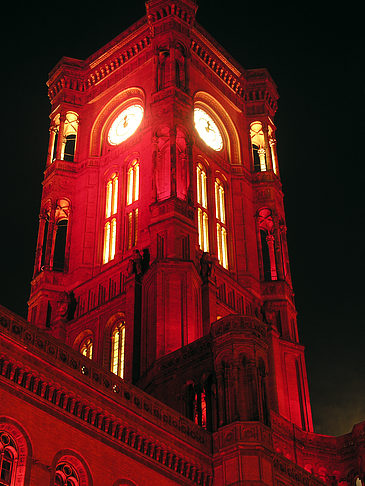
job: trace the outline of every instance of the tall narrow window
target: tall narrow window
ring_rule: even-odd
[[[67,112],[64,124],[62,149],[61,150],[61,160],[74,161],[75,150],[76,146],[76,142],[78,127],[78,114],[71,112]]]
[[[131,165],[128,170],[127,179],[127,206],[135,202],[139,199],[139,165],[138,161],[134,161]]]
[[[116,250],[117,221],[118,201],[118,176],[114,173],[106,185],[105,208],[104,239],[103,246],[103,263],[106,263],[114,259]]]
[[[216,215],[217,242],[217,255],[220,266],[221,264],[224,268],[228,269],[228,261],[227,238],[226,220],[225,199],[225,195],[223,186],[220,180],[216,178],[215,185],[215,193]]]
[[[66,255],[67,231],[68,227],[68,223],[70,211],[70,204],[66,199],[61,199],[57,201],[55,216],[55,232],[56,232],[55,236],[53,254],[53,260],[52,269],[58,271],[65,271]]]
[[[262,278],[267,281],[272,280],[278,280],[275,252],[274,224],[271,209],[264,208],[258,211],[258,223],[260,240],[261,256]]]
[[[261,121],[256,121],[251,124],[250,129],[250,133],[252,150],[252,154],[254,169],[255,172],[262,172],[267,170],[267,166],[265,144],[265,138],[263,129]]]
[[[122,378],[124,378],[125,347],[125,323],[120,323],[115,326],[112,332],[111,339],[111,361],[110,368],[112,372]]]
[[[207,428],[207,402],[206,393],[204,388],[199,386],[190,385],[188,391],[188,398],[190,402],[188,411],[188,417],[192,419],[195,423],[203,427],[203,428]]]
[[[83,341],[80,347],[80,353],[86,357],[90,359],[92,359],[93,351],[93,341],[91,337],[89,337]]]
[[[129,249],[133,248],[137,244],[138,232],[138,223],[139,213],[138,208],[136,205],[139,199],[139,163],[136,159],[129,167],[127,174],[127,188],[126,203],[127,207],[126,218],[126,248]]]
[[[209,252],[209,232],[208,223],[207,200],[207,191],[206,172],[202,165],[198,164],[196,169],[197,181],[197,204],[198,208],[197,212],[198,222],[198,232],[199,246],[201,250],[205,252]]]

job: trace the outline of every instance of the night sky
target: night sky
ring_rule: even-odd
[[[275,3],[199,0],[197,20],[244,68],[267,68],[277,84],[280,96],[276,118],[279,164],[285,197],[289,251],[301,341],[306,347],[306,357],[315,429],[319,433],[339,435],[350,431],[354,423],[365,420],[364,283],[365,210],[364,199],[365,159],[364,152],[364,37],[359,14],[338,4],[330,10],[318,10],[318,4],[291,2],[290,7],[278,7]],[[34,259],[42,181],[47,151],[50,107],[46,85],[48,73],[62,56],[85,59],[145,14],[144,2],[139,0],[101,3],[96,6],[89,2],[49,3],[44,7],[39,2],[14,3],[2,13],[2,73],[3,91],[1,177],[2,222],[0,242],[2,258],[0,303],[21,315],[25,315]]]

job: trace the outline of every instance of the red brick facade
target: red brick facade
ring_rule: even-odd
[[[148,0],[146,16],[85,61],[63,58],[50,74],[48,85],[52,108],[49,150],[43,185],[38,240],[27,322],[1,307],[1,343],[0,354],[2,395],[0,417],[2,485],[143,485],[147,484],[250,485],[336,485],[361,486],[365,480],[365,423],[355,426],[351,434],[338,438],[316,435],[313,430],[303,346],[299,343],[286,240],[286,226],[273,121],[278,97],[275,84],[265,69],[244,70],[195,22],[196,4],[193,0]]]

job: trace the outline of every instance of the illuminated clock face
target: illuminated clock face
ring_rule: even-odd
[[[221,133],[216,124],[209,114],[199,108],[194,108],[194,121],[195,127],[199,135],[206,144],[214,150],[218,151],[222,150],[223,146],[223,139]]]
[[[128,107],[121,112],[113,122],[108,134],[108,142],[112,145],[118,145],[126,140],[136,131],[140,124],[143,118],[144,110],[142,106],[138,104],[136,104]]]

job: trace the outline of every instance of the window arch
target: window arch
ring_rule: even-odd
[[[103,262],[104,264],[114,259],[116,250],[117,226],[118,200],[118,176],[115,172],[108,180],[105,187],[105,201],[104,224],[103,253]]]
[[[204,252],[209,252],[209,236],[208,215],[207,182],[207,176],[206,171],[202,164],[198,163],[196,169],[197,191],[197,207],[198,229],[198,235],[199,245],[200,249]]]
[[[126,330],[124,320],[114,325],[112,329],[111,336],[111,345],[110,364],[110,368],[111,372],[124,379],[125,355],[125,336]]]
[[[7,486],[13,484],[16,476],[17,448],[14,440],[11,435],[5,432],[0,431],[0,486]]]
[[[241,146],[238,132],[230,116],[221,104],[216,99],[206,92],[200,91],[194,95],[194,108],[200,108],[211,116],[213,120],[217,125],[223,138],[224,144],[224,149],[226,149],[225,156],[227,158],[227,162],[236,165],[242,165],[240,146]]]
[[[140,165],[138,159],[134,159],[127,168],[127,180],[126,203],[126,249],[128,250],[136,246],[138,237],[139,209],[137,205],[139,200],[140,184]]]
[[[216,216],[217,245],[217,253],[218,261],[224,268],[228,269],[228,260],[227,237],[227,224],[226,219],[225,198],[225,194],[224,187],[220,179],[216,178],[215,183],[215,194]]]
[[[127,107],[134,104],[145,106],[145,96],[143,91],[139,88],[135,87],[131,87],[124,90],[125,91],[120,92],[105,105],[100,112],[95,120],[95,121],[91,130],[90,149],[90,156],[99,156],[102,150],[109,150],[110,146],[107,141],[108,132],[117,115],[121,113]]]
[[[72,450],[62,450],[56,454],[52,462],[52,470],[53,472],[51,486],[92,486],[93,484],[92,477],[88,466],[84,459]]]
[[[0,486],[14,486],[12,485],[22,486],[29,483],[30,469],[30,457],[32,457],[31,444],[23,428],[9,417],[0,417]]]
[[[93,340],[92,336],[88,336],[88,337],[84,339],[80,345],[80,346],[79,350],[81,354],[90,359],[92,359],[93,353]]]
[[[80,482],[76,471],[74,467],[70,464],[66,462],[60,462],[56,467],[54,486],[79,486]]]

